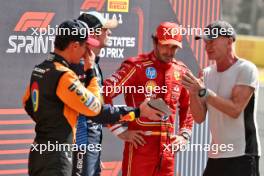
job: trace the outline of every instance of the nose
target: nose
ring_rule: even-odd
[[[175,54],[178,47],[174,46],[170,46],[172,47],[168,47],[168,51],[167,51],[169,56],[172,56],[172,58]]]
[[[113,32],[109,29],[107,29],[107,34],[109,37],[112,33]]]
[[[168,51],[168,53],[171,57],[172,56],[174,55],[174,51],[176,51],[172,48],[171,47]]]
[[[212,48],[212,41],[206,41],[205,43],[205,47],[207,50]]]

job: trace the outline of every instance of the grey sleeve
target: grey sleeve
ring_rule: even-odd
[[[236,85],[246,85],[252,87],[256,89],[258,85],[258,70],[256,66],[252,63],[248,61],[246,61],[241,65],[240,70],[238,76]]]

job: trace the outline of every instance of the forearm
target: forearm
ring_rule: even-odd
[[[107,124],[113,124],[117,122],[125,122],[132,121],[140,116],[140,112],[139,108],[121,107],[116,107],[108,105],[103,105],[101,112],[96,116],[91,118],[91,120],[98,123]]]
[[[206,116],[207,109],[206,106],[205,102],[203,102],[201,98],[197,95],[191,95],[190,98],[190,109],[193,116],[194,121],[197,123],[201,123],[205,120]]]
[[[113,125],[108,125],[107,127],[113,135],[117,136],[127,130],[127,125],[126,127],[124,123],[121,123],[123,124],[118,123]]]

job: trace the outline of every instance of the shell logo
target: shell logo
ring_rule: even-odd
[[[181,79],[181,75],[179,71],[175,71],[173,74],[173,75],[175,79],[176,81],[177,79],[177,81]]]
[[[151,80],[147,82],[145,86],[147,92],[153,92],[155,88],[157,85],[158,84],[154,81]]]

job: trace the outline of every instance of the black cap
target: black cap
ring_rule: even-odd
[[[108,19],[104,18],[102,14],[96,11],[89,11],[91,12],[83,13],[78,17],[78,20],[80,20],[84,22],[91,28],[105,28],[109,29],[116,28],[118,25],[118,21],[115,19]]]
[[[60,38],[63,40],[75,41],[79,41],[81,42],[85,41],[89,44],[96,47],[99,46],[99,41],[98,41],[95,39],[89,37],[89,28],[87,24],[82,21],[74,19],[75,20],[69,20],[65,21],[59,25],[57,30],[56,33],[56,38]]]
[[[206,40],[212,40],[218,38],[219,36],[228,37],[234,38],[233,39],[234,42],[236,39],[236,33],[232,25],[225,21],[219,20],[220,21],[215,21],[210,24],[204,28],[203,35],[197,36],[195,36],[195,40],[203,39]]]

